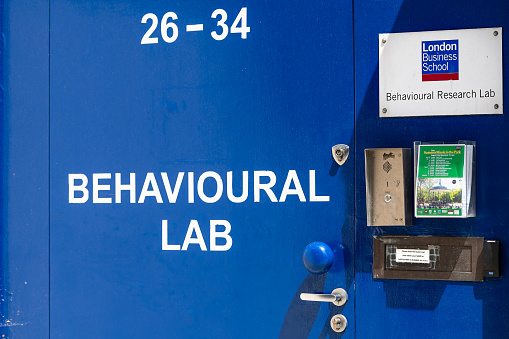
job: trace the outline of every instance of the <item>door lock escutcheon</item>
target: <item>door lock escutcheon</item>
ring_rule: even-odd
[[[342,166],[346,161],[349,155],[349,146],[344,144],[338,144],[332,147],[332,155],[334,159],[339,166]]]
[[[327,302],[331,302],[337,306],[343,306],[347,302],[348,298],[348,294],[344,289],[340,288],[335,288],[331,294],[321,294],[305,293],[301,293],[300,296],[301,300],[308,301]]]
[[[338,333],[344,332],[347,326],[347,320],[345,316],[341,314],[337,314],[331,318],[331,322],[330,322],[332,330]]]

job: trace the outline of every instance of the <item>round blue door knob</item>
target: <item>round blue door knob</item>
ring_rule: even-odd
[[[334,261],[334,254],[331,249],[328,245],[322,242],[313,242],[306,246],[303,255],[303,261],[304,265],[309,272],[315,274],[321,274],[325,273],[329,270],[332,265]]]

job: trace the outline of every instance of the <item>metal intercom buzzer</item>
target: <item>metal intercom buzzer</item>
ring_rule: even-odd
[[[370,226],[405,226],[412,225],[412,204],[411,189],[412,185],[411,174],[412,167],[411,158],[411,152],[410,148],[380,148],[378,149],[366,149],[365,152],[367,225]]]

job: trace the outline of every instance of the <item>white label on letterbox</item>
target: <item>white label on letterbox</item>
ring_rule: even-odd
[[[430,250],[404,249],[396,249],[396,262],[401,263],[421,263],[430,264]]]

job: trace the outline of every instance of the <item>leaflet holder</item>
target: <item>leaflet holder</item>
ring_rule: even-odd
[[[464,218],[476,216],[476,142],[462,140],[452,143],[414,141],[414,179],[415,193],[414,197],[415,217],[420,218]]]

